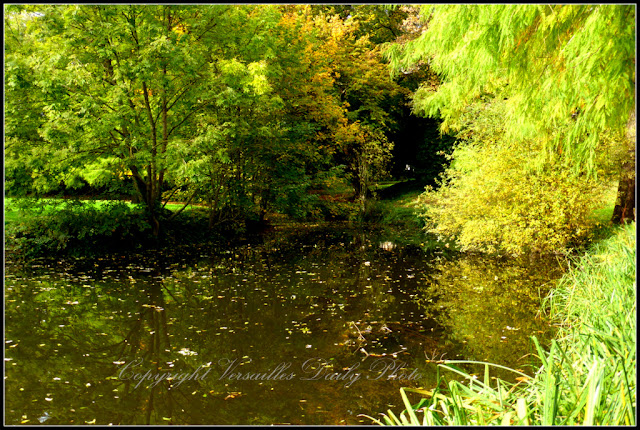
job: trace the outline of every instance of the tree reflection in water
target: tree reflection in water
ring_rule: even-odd
[[[24,269],[9,263],[5,282],[6,312],[6,411],[8,424],[280,424],[355,424],[366,421],[357,414],[402,407],[398,392],[401,386],[434,386],[436,374],[433,357],[483,359],[516,366],[528,351],[528,335],[546,331],[545,323],[534,318],[540,305],[538,288],[558,275],[558,268],[475,258],[440,259],[393,241],[394,246],[382,247],[384,235],[360,231],[318,228],[287,232],[277,231],[260,242],[222,251],[205,247],[90,260],[47,262]],[[422,375],[419,381],[393,379],[369,368],[380,359],[401,363]],[[306,360],[316,360],[327,368],[314,380],[301,369]],[[274,372],[285,363],[296,376],[289,380],[276,378]],[[363,375],[347,386],[343,376],[357,365]],[[224,374],[231,361],[238,365]],[[141,375],[157,378],[140,382]]]

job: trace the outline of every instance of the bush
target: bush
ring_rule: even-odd
[[[354,221],[358,219],[360,212],[360,207],[359,202],[349,201],[345,201],[337,198],[333,199],[328,198],[326,199],[320,199],[317,208],[321,218],[328,221]]]
[[[502,109],[499,103],[472,112],[479,117],[463,134],[468,139],[454,150],[452,163],[443,176],[440,188],[436,191],[430,188],[421,198],[422,212],[428,231],[442,237],[455,237],[462,251],[501,252],[520,254],[529,252],[550,253],[567,253],[574,247],[588,239],[596,223],[589,215],[600,202],[604,191],[604,185],[586,177],[573,174],[558,161],[548,158],[544,162],[537,142],[520,142],[516,145],[510,145],[498,117]]]
[[[20,223],[15,223],[10,227],[7,237],[9,247],[28,258],[69,254],[82,255],[94,253],[101,250],[122,249],[130,249],[138,247],[150,239],[150,229],[143,210],[139,208],[132,208],[123,202],[110,202],[100,205],[72,201],[63,203],[59,207],[29,214],[26,210],[22,211],[24,215]]]

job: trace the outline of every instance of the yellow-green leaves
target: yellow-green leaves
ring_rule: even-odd
[[[586,177],[576,177],[555,158],[540,162],[541,144],[534,140],[511,146],[500,121],[506,107],[502,103],[495,102],[473,105],[462,118],[462,122],[472,119],[461,132],[470,142],[457,147],[453,154],[453,162],[443,178],[443,185],[436,191],[428,191],[423,197],[423,211],[429,231],[443,237],[455,236],[463,250],[517,254],[532,251],[544,253],[567,252],[576,244],[587,238],[595,223],[590,214],[601,197],[603,190],[602,185]]]
[[[630,5],[438,5],[431,16],[428,12],[433,6],[423,6],[423,16],[429,16],[428,30],[417,39],[387,52],[394,70],[406,69],[420,61],[429,61],[430,66],[442,76],[443,83],[435,95],[431,92],[417,91],[415,99],[416,112],[427,115],[443,115],[446,126],[458,119],[459,113],[483,91],[495,86],[495,82],[502,81],[507,84],[497,93],[509,99],[506,125],[514,137],[526,137],[529,133],[528,129],[520,136],[519,124],[524,119],[535,127],[536,134],[551,136],[545,149],[554,153],[561,143],[563,156],[579,167],[593,172],[593,156],[599,146],[601,134],[608,129],[616,131],[623,129],[635,104],[635,8]],[[557,129],[561,126],[569,128],[569,132],[558,136]],[[580,115],[571,117],[576,108],[580,108]]]

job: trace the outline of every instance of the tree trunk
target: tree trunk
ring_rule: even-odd
[[[635,221],[635,149],[636,127],[635,111],[631,116],[627,129],[628,156],[623,164],[621,173],[616,202],[613,213],[612,220],[613,224],[623,224]]]
[[[157,215],[158,195],[153,193],[153,189],[160,190],[161,184],[154,184],[157,186],[154,187],[153,178],[150,173],[150,168],[148,169],[149,173],[148,178],[145,180],[140,174],[136,166],[130,166],[133,176],[135,188],[140,198],[145,203],[149,215],[148,216],[149,223],[152,229],[153,236],[157,239],[160,229],[160,224]]]
[[[635,221],[635,167],[634,152],[631,153],[632,160],[627,160],[623,165],[618,190],[616,204],[613,213],[612,222],[616,224],[623,224]]]
[[[213,198],[210,194],[208,200],[209,211],[208,228],[209,231],[211,231],[213,227],[214,215],[214,211]]]
[[[152,227],[152,232],[154,239],[157,239],[159,235],[160,228],[160,224],[157,218],[155,213],[151,213],[150,218],[150,223]]]

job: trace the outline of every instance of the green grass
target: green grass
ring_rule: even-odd
[[[607,206],[593,211],[592,216],[596,221],[602,224],[605,224],[609,223],[612,217],[613,213],[614,205],[616,204],[612,204]]]
[[[19,211],[15,210],[7,209],[6,205],[4,215],[5,225],[8,223],[14,223],[19,221],[20,217]]]
[[[379,191],[392,186],[399,183],[404,182],[402,181],[397,180],[393,180],[391,181],[381,181],[376,183],[371,187],[373,191]]]
[[[48,215],[55,213],[65,202],[69,203],[74,201],[70,199],[69,200],[53,198],[43,198],[36,200],[23,200],[6,197],[4,210],[5,222],[5,227],[10,224],[18,222],[25,217],[34,216],[39,214]],[[105,207],[114,201],[106,200],[81,200],[83,205],[93,206],[99,209]],[[184,204],[176,203],[168,203],[164,208],[174,211],[181,209]],[[194,210],[202,209],[199,206],[191,204],[182,213]],[[135,203],[125,202],[131,208],[135,207]]]
[[[597,222],[603,224],[609,224],[611,220],[617,196],[617,184],[614,184],[604,193],[603,198],[603,205],[599,208],[594,210],[592,214],[592,218]]]
[[[415,241],[420,242],[421,238],[424,234],[422,221],[417,214],[415,203],[420,191],[411,191],[399,195],[392,199],[384,199],[378,200],[372,199],[368,202],[364,220],[385,227],[391,227],[397,229],[401,229],[404,235],[408,234],[416,236]]]
[[[485,375],[481,381],[454,367],[460,362],[449,361],[438,366],[463,378],[464,382],[452,380],[444,388],[440,385],[431,391],[408,389],[400,391],[407,408],[399,417],[389,411],[380,420],[369,417],[378,424],[403,425],[635,425],[636,403],[636,224],[632,224],[618,228],[613,236],[596,244],[586,255],[579,259],[548,296],[546,304],[553,321],[560,325],[559,331],[549,350],[545,352],[534,339],[542,367],[531,378],[519,373],[519,383],[511,384],[500,380],[490,381],[490,363],[485,363]],[[404,391],[413,391],[425,397],[416,405],[411,405]]]

